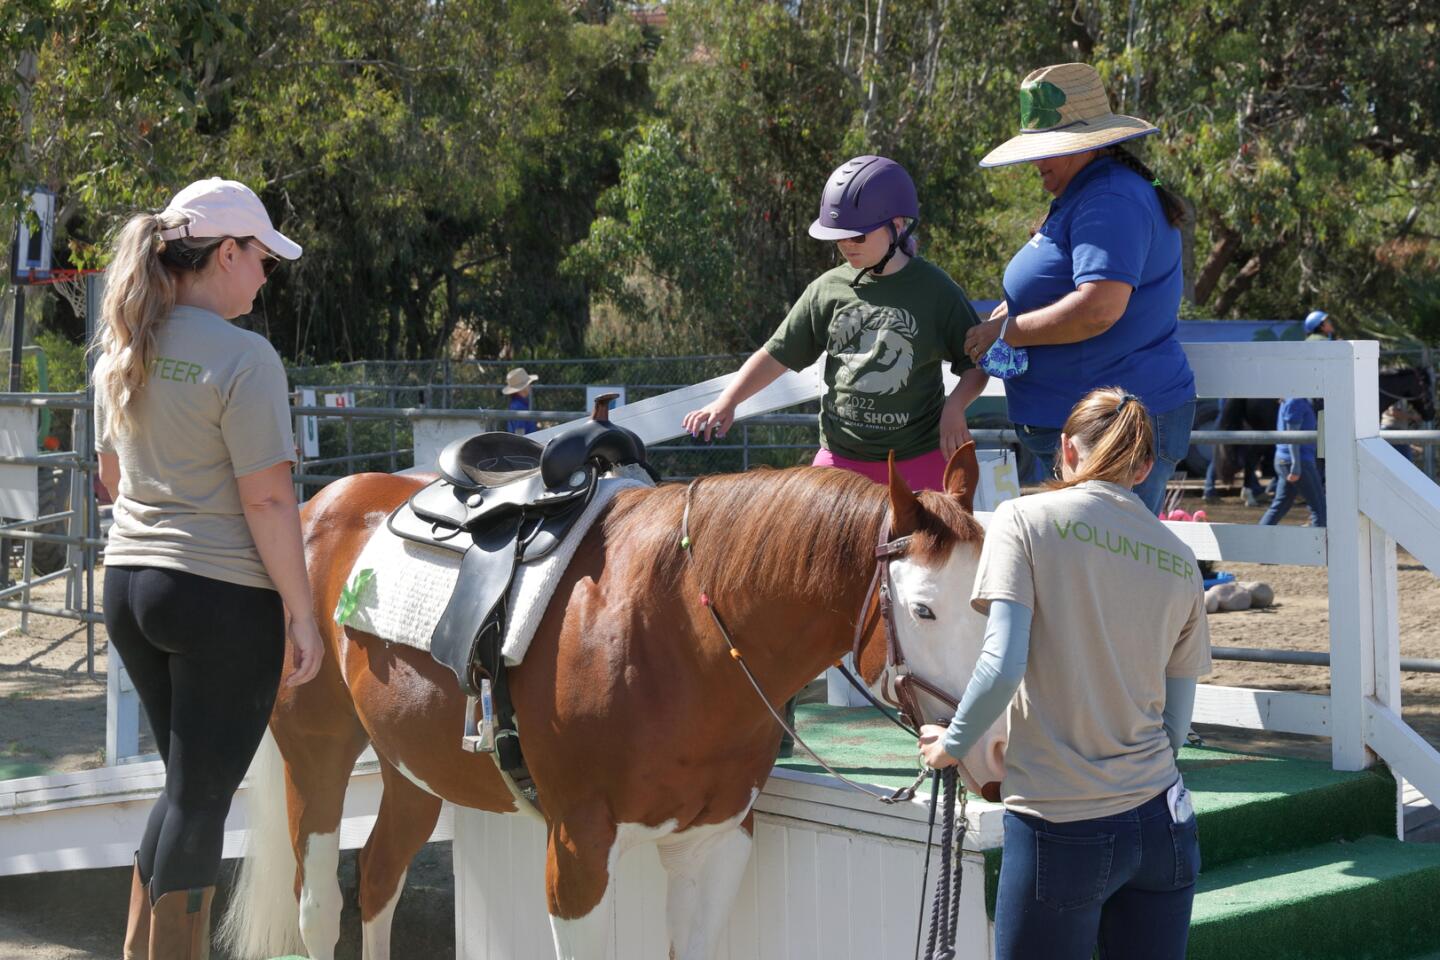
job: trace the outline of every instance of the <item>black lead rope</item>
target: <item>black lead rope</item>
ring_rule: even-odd
[[[924,960],[955,960],[958,929],[958,913],[961,894],[963,861],[962,848],[968,825],[965,816],[966,798],[965,787],[958,785],[958,769],[952,766],[942,770],[932,771],[931,805],[924,871],[922,877],[922,897],[916,935],[916,958],[920,957],[920,931],[923,924],[923,890],[927,883],[934,824],[937,808],[942,809],[944,816],[941,841],[941,859],[933,901],[929,935],[926,942]],[[959,794],[959,817],[955,814]],[[937,796],[943,785],[943,797]]]

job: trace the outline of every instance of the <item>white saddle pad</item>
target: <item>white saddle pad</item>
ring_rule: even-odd
[[[458,578],[462,557],[457,553],[416,543],[394,535],[382,522],[358,556],[334,614],[336,622],[374,635],[384,640],[429,651],[432,634],[449,601]],[[501,650],[508,665],[518,664],[525,654],[558,583],[582,539],[602,510],[620,490],[654,485],[640,467],[630,465],[602,478],[592,499],[560,545],[544,559],[518,567],[509,592],[509,615]]]

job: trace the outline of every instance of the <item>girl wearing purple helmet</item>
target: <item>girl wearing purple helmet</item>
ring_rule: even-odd
[[[827,271],[809,285],[769,341],[746,361],[728,387],[711,404],[687,414],[682,423],[691,436],[723,437],[733,424],[736,407],[788,370],[803,370],[824,353],[826,390],[820,414],[820,447],[813,464],[842,467],[885,483],[887,455],[894,451],[900,472],[912,489],[940,489],[947,457],[970,439],[964,411],[985,386],[987,374],[975,367],[964,348],[966,332],[979,322],[964,291],[942,270],[917,254],[913,232],[920,216],[914,184],[902,166],[887,158],[867,155],[854,158],[835,170],[825,184],[818,216],[808,230],[813,238],[835,242],[846,263]],[[941,364],[948,361],[961,382],[945,396]]]

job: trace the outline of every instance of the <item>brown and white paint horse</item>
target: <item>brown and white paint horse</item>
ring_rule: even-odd
[[[707,591],[775,708],[846,653],[874,567],[875,544],[888,517],[892,536],[912,535],[912,548],[892,564],[896,624],[913,672],[954,691],[962,691],[982,647],[984,621],[967,603],[984,533],[970,512],[978,473],[973,447],[966,445],[945,470],[946,492],[912,493],[893,473],[889,489],[846,471],[807,467],[704,478],[691,492],[692,558],[679,548],[684,485],[621,492],[584,538],[511,685],[518,723],[548,829],[545,895],[558,959],[597,960],[605,956],[617,857],[638,842],[657,843],[668,881],[667,925],[674,959],[711,960],[750,853],[754,802],[771,769],[781,732],[748,683],[697,597]],[[306,552],[327,652],[319,677],[295,690],[283,686],[269,726],[283,758],[289,837],[276,816],[280,859],[262,854],[276,845],[256,836],[223,934],[239,957],[296,953],[295,927],[310,958],[330,960],[338,938],[341,901],[336,869],[343,796],[356,758],[373,743],[384,787],[377,819],[359,858],[359,897],[365,960],[389,960],[391,919],[409,863],[435,826],[442,802],[509,813],[523,807],[491,758],[459,749],[465,700],[453,676],[427,653],[334,625],[329,616],[358,553],[385,516],[424,481],[411,477],[366,473],[330,485],[304,509]],[[861,656],[867,683],[876,681],[881,657]],[[994,730],[982,753],[998,757],[1001,748]],[[294,871],[294,896],[275,892]],[[879,627],[865,642],[882,648]]]

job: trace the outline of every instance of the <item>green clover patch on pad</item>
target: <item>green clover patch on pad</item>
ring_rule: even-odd
[[[1062,119],[1058,109],[1065,104],[1067,99],[1065,92],[1055,84],[1042,80],[1022,84],[1020,91],[1022,129],[1044,129],[1058,125]]]
[[[352,578],[350,582],[343,587],[333,617],[337,624],[344,625],[355,612],[360,602],[361,596],[366,586],[373,580],[375,573],[373,569],[367,568],[357,572]]]

